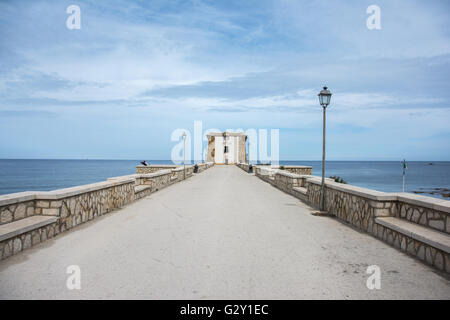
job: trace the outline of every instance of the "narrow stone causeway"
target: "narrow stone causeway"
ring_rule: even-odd
[[[156,299],[399,299],[448,299],[450,295],[450,281],[444,273],[335,217],[311,215],[313,208],[291,195],[280,190],[237,167],[216,165],[202,173],[141,198],[105,215],[71,229],[0,262],[0,299],[28,298],[73,299],[112,299],[119,298]],[[369,275],[365,272],[371,264],[381,268],[381,290],[369,290],[365,284]],[[79,266],[81,273],[81,290],[68,290],[66,286],[68,266]]]

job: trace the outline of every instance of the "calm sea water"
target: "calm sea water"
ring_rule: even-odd
[[[103,181],[110,177],[131,174],[135,173],[135,167],[139,164],[140,160],[0,160],[0,194],[4,194],[25,191],[45,191]],[[388,161],[327,161],[326,166],[326,176],[340,176],[350,184],[387,192],[400,192],[402,188],[402,169],[400,161],[396,162]],[[427,162],[408,162],[408,168],[406,178],[406,192],[420,191],[424,189],[429,190],[436,188],[450,188],[450,162],[435,162],[431,165]],[[321,176],[321,161],[281,161],[280,164],[289,165],[312,165],[314,175]],[[166,164],[172,161],[154,160],[150,164]],[[440,198],[438,194],[428,195]]]

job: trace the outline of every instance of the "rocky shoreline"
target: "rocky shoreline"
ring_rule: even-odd
[[[439,195],[443,197],[444,198],[449,198],[450,196],[450,189],[446,188],[428,188],[430,189],[425,188],[421,188],[418,190],[413,191],[413,193],[418,194],[426,194]]]

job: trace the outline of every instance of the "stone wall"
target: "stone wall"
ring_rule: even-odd
[[[339,184],[335,182],[327,182],[325,192],[325,210],[332,213],[338,218],[365,232],[369,233],[402,251],[416,257],[440,270],[450,272],[450,254],[414,237],[377,223],[377,217],[395,217],[449,234],[450,230],[450,206],[447,200],[442,201],[428,197],[405,194],[391,194],[353,186]],[[310,203],[318,208],[321,191],[319,179],[308,179],[308,198]]]
[[[36,214],[51,215],[59,217],[55,234],[68,230],[80,224],[95,218],[127,204],[134,200],[134,189],[135,183],[134,179],[124,179],[113,182],[100,183],[92,185],[94,190],[86,190],[86,186],[77,187],[59,190],[53,194],[40,196],[36,202]]]
[[[284,165],[284,170],[285,170],[291,173],[302,175],[312,175],[312,167],[310,166],[298,166]]]
[[[42,242],[52,238],[58,233],[58,223],[54,223],[41,227],[40,227],[10,239],[0,242],[0,260],[5,259]]]
[[[196,164],[198,165],[198,173],[200,173],[204,171],[205,170],[206,170],[214,165],[212,162],[203,162],[205,163],[200,163]]]
[[[331,179],[325,179],[325,209],[328,213],[360,230],[368,233],[407,253],[416,257],[440,270],[450,273],[450,255],[448,246],[450,238],[446,238],[444,234],[450,234],[450,202],[446,200],[441,200],[428,197],[404,193],[387,193],[335,182]],[[315,208],[319,209],[321,198],[321,178],[309,175],[300,175],[265,166],[258,166],[255,171],[257,177],[296,197]],[[394,217],[401,221],[407,221],[430,229],[439,231],[438,235],[445,243],[441,244],[421,238],[411,232],[401,232],[393,226],[382,225],[381,219],[387,217]]]
[[[241,163],[243,162],[237,164],[237,166],[243,170],[247,172],[251,171],[250,170],[250,165],[247,163]]]
[[[166,169],[151,173],[130,175],[110,178],[106,181],[102,182],[47,192],[24,192],[0,196],[0,227],[34,216],[41,216],[54,217],[55,221],[45,226],[37,227],[13,237],[0,241],[0,260],[7,258],[17,253],[88,221],[122,207],[127,204],[175,183],[184,180],[184,167],[180,167],[172,169]],[[186,166],[186,179],[193,175],[193,166]],[[213,163],[206,163],[198,166],[203,171],[211,167]]]
[[[57,235],[78,225],[102,215],[122,206],[134,200],[134,187],[135,183],[134,179],[123,179],[118,181],[108,182],[103,182],[46,192],[38,192],[34,193],[28,192],[0,196],[0,214],[3,218],[3,221],[9,221],[5,217],[9,216],[9,212],[13,211],[14,215],[14,219],[9,222],[15,222],[33,216],[52,216],[57,219],[54,223],[31,230],[9,239],[0,242],[0,260],[10,256]],[[22,212],[24,207],[26,207],[26,216],[17,212]],[[9,201],[15,201],[15,203],[8,204]],[[6,222],[2,226],[7,226]],[[31,196],[33,200],[29,199]]]
[[[375,217],[390,216],[395,215],[397,207],[396,204],[397,197],[386,193],[344,184],[340,184],[328,179],[325,185],[325,211],[331,212],[338,218],[345,221],[354,226],[365,231],[369,231],[369,228],[374,222]],[[321,178],[306,178],[306,185],[309,204],[316,208],[320,208],[321,190]]]
[[[279,172],[283,172],[295,174],[300,175],[306,175],[310,176],[312,173],[312,167],[310,166],[297,166],[289,165],[285,166],[265,165],[253,165],[253,168],[260,167],[258,168],[267,169],[272,169],[274,170],[279,169]],[[241,162],[236,165],[245,171],[249,172],[249,165],[250,164]],[[280,167],[285,168],[281,170]]]
[[[275,175],[276,171],[270,168],[263,166],[257,166],[254,168],[255,174],[255,175],[259,177],[259,178],[276,186],[274,182],[275,180]]]
[[[441,271],[445,271],[446,273],[450,273],[450,255],[447,251],[440,250],[433,245],[428,244],[413,238],[395,230],[379,224],[374,224],[371,234],[375,236],[379,239],[400,250],[408,254],[417,258]]]
[[[300,166],[286,165],[280,166],[270,165],[253,165],[253,167],[257,167],[276,170],[276,169],[281,170],[278,172],[284,172],[296,174],[301,175],[312,175],[312,167],[310,166]],[[248,172],[248,164],[246,163],[238,163],[237,165],[242,169]],[[280,169],[281,166],[283,169]]]
[[[284,191],[289,192],[295,187],[297,187],[301,186],[302,181],[300,176],[289,172],[283,172],[282,170],[279,171],[273,175],[273,181],[276,186],[280,189]]]
[[[142,165],[136,166],[136,173],[139,174],[143,174],[152,173],[156,172],[160,170],[170,169],[174,169],[178,167],[178,166],[174,164],[175,165],[152,165],[144,166]]]

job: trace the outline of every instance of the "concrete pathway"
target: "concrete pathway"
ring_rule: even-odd
[[[359,232],[332,218],[311,216],[309,206],[233,166],[216,166],[192,178],[169,187],[125,207],[79,227],[0,263],[0,299],[19,298],[81,299],[102,298],[195,299],[359,299],[450,298],[450,280],[429,267],[368,235]],[[369,290],[366,286],[366,267],[375,264],[381,268],[381,290]],[[78,265],[81,270],[81,290],[68,290],[66,268],[71,265]]]

